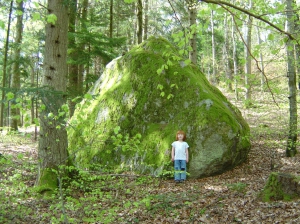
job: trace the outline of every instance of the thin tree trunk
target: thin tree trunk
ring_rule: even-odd
[[[239,99],[238,82],[238,61],[236,49],[235,31],[234,21],[234,17],[232,15],[232,33],[231,31],[232,46],[233,50],[232,48],[233,67],[234,81],[234,85],[235,99],[237,100]]]
[[[138,44],[142,43],[143,25],[143,11],[142,0],[138,0],[137,3],[137,22],[138,26],[137,35]]]
[[[109,37],[112,38],[113,36],[113,17],[114,19],[113,14],[113,4],[114,6],[113,2],[114,4],[113,0],[110,0],[110,26]]]
[[[216,75],[216,47],[215,42],[214,25],[214,13],[212,9],[211,12],[211,30],[212,46],[212,76],[210,81],[214,84],[217,84]]]
[[[59,166],[68,165],[69,160],[67,148],[68,147],[67,136],[65,125],[65,115],[58,114],[62,107],[66,102],[67,71],[68,21],[68,8],[66,2],[63,0],[48,0],[47,8],[49,13],[56,15],[57,19],[55,24],[49,23],[46,24],[45,47],[43,75],[42,85],[45,87],[42,93],[41,100],[45,106],[40,115],[40,133],[38,150],[39,166],[37,181],[37,185],[40,186],[41,191],[51,192],[58,187],[58,179],[57,172],[53,171],[54,170],[60,171]]]
[[[77,0],[72,0],[71,2],[70,0],[69,17],[69,33],[70,31],[69,40],[69,48],[73,50],[71,52],[69,55],[71,61],[69,65],[68,84],[68,92],[70,100],[68,100],[69,110],[69,116],[72,117],[74,113],[75,109],[76,102],[72,101],[74,98],[78,96],[78,84],[79,68],[77,60],[78,60],[78,52],[76,49],[76,42],[74,34],[75,34],[76,30],[76,26],[77,4]]]
[[[17,17],[16,30],[15,46],[14,53],[13,59],[14,57],[14,62],[12,66],[12,79],[11,86],[13,90],[15,93],[19,91],[21,86],[20,83],[20,53],[21,49],[20,49],[22,41],[23,25],[23,14],[24,10],[23,5],[23,1],[18,2],[17,0],[17,10],[23,13],[18,13]],[[12,130],[17,131],[18,127],[21,123],[20,118],[21,117],[20,110],[16,105],[17,104],[13,103],[10,106],[10,114],[12,118],[11,119],[10,126]]]
[[[289,121],[289,133],[287,142],[286,155],[288,157],[294,157],[297,151],[296,147],[297,139],[297,94],[296,81],[295,62],[295,58],[294,45],[290,37],[287,42],[287,69],[288,75],[289,97],[289,114],[290,112]],[[293,0],[286,0],[287,30],[288,33],[294,34],[295,31],[294,28],[295,27],[293,15]]]
[[[4,51],[3,71],[2,80],[2,95],[1,99],[2,99],[1,103],[0,120],[0,128],[3,127],[4,127],[4,112],[5,108],[4,106],[4,102],[6,91],[5,92],[6,84],[6,74],[7,64],[8,48],[10,32],[11,20],[12,11],[13,5],[13,1],[11,1],[9,14],[8,21],[6,36],[6,41]]]
[[[144,21],[144,34],[143,39],[146,40],[147,40],[148,36],[148,27],[149,15],[148,17],[149,9],[149,0],[145,0],[144,3],[145,7],[144,8],[144,14],[145,14],[144,18],[145,16]]]
[[[225,12],[224,25],[224,57],[225,71],[227,80],[226,81],[227,85],[227,89],[230,91],[232,91],[232,84],[233,80],[232,75],[230,68],[229,49],[228,32],[227,15]]]
[[[245,56],[246,60],[245,69],[245,91],[246,89],[245,96],[246,104],[251,103],[251,84],[250,77],[252,72],[251,67],[251,54],[250,56],[252,41],[251,42],[252,30],[252,24],[253,18],[250,16],[248,16],[248,19],[246,27],[247,27],[246,38],[246,46],[244,46],[245,50]],[[250,0],[249,5],[250,10],[252,7],[252,0]]]
[[[197,35],[196,28],[197,23],[196,22],[197,15],[196,4],[198,3],[193,0],[189,0],[188,3],[189,18],[190,24],[190,31],[192,35],[192,37],[190,40],[190,45],[192,49],[193,50],[189,51],[189,58],[193,64],[197,65],[197,39],[196,33]]]
[[[87,75],[88,73],[85,69],[83,64],[80,64],[79,66],[78,83],[78,93],[79,95],[83,95],[84,90],[83,86],[84,76],[85,72]],[[82,15],[81,20],[83,21],[81,25],[81,29],[83,30],[87,30],[86,29],[85,21],[87,21],[88,15],[88,8],[89,0],[83,0],[82,5]],[[86,44],[83,43],[80,47],[83,51],[86,47]],[[87,71],[89,66],[90,65],[87,65]]]
[[[251,56],[250,54],[252,42],[251,38],[252,34],[252,22],[253,20],[251,16],[249,16],[248,19],[247,24],[246,41],[246,46],[244,46],[245,50],[245,56],[246,60],[245,69],[245,97],[246,103],[250,103],[249,102],[251,99],[251,88],[250,77],[252,72],[251,67]],[[250,8],[252,8],[252,2],[250,2]]]
[[[261,49],[260,51],[260,60],[261,72],[262,70],[261,75],[260,81],[261,87],[261,91],[263,94],[264,90],[265,78],[263,72],[264,74],[264,67],[263,54]],[[260,46],[262,45],[262,41],[260,33],[260,30],[258,26],[256,27],[257,29],[257,34],[258,42]]]

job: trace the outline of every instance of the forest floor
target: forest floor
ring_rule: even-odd
[[[0,145],[0,151],[7,159],[0,159],[0,223],[122,223],[211,223],[215,224],[224,223],[300,223],[300,200],[263,202],[258,197],[272,171],[300,175],[300,152],[293,158],[285,158],[285,153],[288,125],[288,99],[277,97],[279,107],[271,100],[264,99],[259,93],[254,101],[254,105],[249,109],[243,109],[240,102],[232,101],[241,111],[251,128],[251,142],[252,146],[248,161],[232,170],[216,176],[200,179],[188,179],[185,183],[175,184],[173,180],[167,180],[146,176],[137,176],[129,174],[102,174],[81,172],[81,178],[72,182],[68,189],[62,189],[57,194],[47,198],[39,196],[34,189],[34,185],[37,174],[37,144],[28,133],[1,136]],[[271,171],[271,163],[273,159],[274,167]]]

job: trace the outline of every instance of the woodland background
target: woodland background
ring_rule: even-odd
[[[87,223],[104,222],[144,222],[156,220],[163,222],[199,222],[214,223],[218,221],[252,223],[296,223],[300,220],[295,211],[300,201],[268,203],[259,202],[256,197],[272,169],[298,174],[299,157],[296,153],[298,132],[297,122],[297,82],[300,69],[299,56],[299,5],[297,1],[260,1],[168,0],[93,0],[11,1],[5,0],[0,2],[0,44],[1,112],[0,122],[2,138],[1,152],[6,159],[1,159],[1,198],[5,203],[1,204],[0,221],[11,223],[34,222],[77,223],[83,220]],[[142,42],[152,35],[164,37],[176,45],[181,56],[198,66],[212,84],[220,88],[225,95],[241,109],[252,129],[251,139],[253,147],[248,162],[238,169],[220,176],[191,182],[184,186],[173,187],[169,181],[133,176],[88,175],[80,173],[82,182],[74,182],[72,186],[75,193],[61,188],[53,198],[38,199],[35,191],[31,191],[29,187],[44,185],[43,176],[48,172],[56,177],[61,165],[69,165],[67,149],[66,123],[73,114],[76,104],[84,98],[89,99],[88,90],[99,77],[108,62],[125,53],[133,46]],[[50,154],[62,156],[49,161],[45,148],[50,148]],[[177,194],[178,190],[187,190],[186,198],[182,199]],[[99,186],[88,190],[96,179]],[[26,138],[21,133],[30,133],[30,138]],[[58,178],[57,185],[63,187],[62,181]],[[135,194],[137,189],[148,194]],[[33,215],[36,205],[39,211]],[[43,130],[38,137],[39,127]],[[124,183],[129,184],[124,191]],[[176,197],[183,200],[179,204]],[[91,209],[82,210],[83,206]],[[98,210],[96,215],[91,210]],[[47,135],[50,129],[54,131]]]

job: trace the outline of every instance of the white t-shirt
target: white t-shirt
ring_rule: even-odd
[[[186,150],[190,146],[185,142],[176,141],[172,143],[172,147],[174,147],[175,155],[174,160],[185,160],[187,159]]]

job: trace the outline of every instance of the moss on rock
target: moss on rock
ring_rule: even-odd
[[[152,37],[123,56],[116,59],[109,63],[105,71],[90,91],[94,98],[90,101],[84,101],[78,106],[72,119],[69,132],[69,146],[70,154],[74,156],[75,162],[82,167],[88,167],[92,164],[100,164],[104,166],[115,167],[126,166],[135,171],[142,172],[149,172],[155,174],[161,171],[170,159],[171,144],[174,140],[176,131],[180,129],[187,132],[187,141],[190,146],[190,156],[189,171],[192,177],[203,177],[218,174],[230,169],[246,160],[250,148],[249,135],[249,128],[238,109],[234,107],[218,89],[209,84],[206,78],[196,66],[186,64],[177,54],[177,50],[165,39]],[[123,139],[122,144],[126,144],[125,134],[129,134],[129,139],[141,133],[140,143],[129,149],[115,145],[112,137],[116,135],[114,131],[116,125],[120,127],[119,139]],[[161,74],[156,73],[161,68]],[[162,92],[166,95],[161,97]]]

